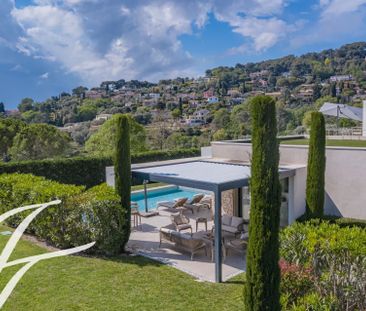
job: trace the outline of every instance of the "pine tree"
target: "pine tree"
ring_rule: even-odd
[[[324,212],[325,165],[326,160],[325,151],[326,138],[325,131],[325,122],[323,114],[319,112],[313,112],[311,115],[311,123],[309,147],[308,159],[306,193],[306,212],[308,217],[314,217],[318,218],[323,216]]]
[[[122,222],[120,226],[123,233],[123,238],[121,241],[121,251],[123,251],[129,239],[130,233],[130,225],[131,212],[130,208],[131,178],[131,167],[130,144],[130,127],[128,117],[125,115],[120,115],[117,119],[117,134],[115,155],[114,159],[115,179],[115,189],[121,200]]]
[[[245,283],[244,296],[246,310],[251,311],[264,311],[269,310],[273,311],[280,310],[279,290],[280,274],[278,262],[279,260],[279,232],[280,188],[278,168],[279,158],[279,150],[277,138],[277,131],[275,103],[271,97],[265,96],[258,96],[251,100],[252,132],[252,161],[250,186],[251,196],[249,239],[247,255],[246,284]]]

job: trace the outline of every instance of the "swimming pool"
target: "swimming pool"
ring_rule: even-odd
[[[148,210],[152,210],[156,209],[158,202],[163,201],[173,201],[178,198],[186,197],[190,200],[196,193],[202,193],[202,191],[187,188],[171,187],[162,187],[164,188],[152,189],[148,189]],[[140,211],[145,211],[144,191],[139,191],[139,192],[131,194],[131,201],[136,202],[138,205]]]

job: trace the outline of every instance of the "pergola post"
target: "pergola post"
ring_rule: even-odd
[[[214,245],[215,249],[215,281],[219,283],[222,282],[222,243],[221,214],[221,190],[217,189],[215,192],[215,213],[214,217],[215,235],[214,239],[215,243]]]

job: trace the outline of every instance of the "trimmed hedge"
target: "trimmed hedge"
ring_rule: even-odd
[[[30,174],[19,174],[6,174],[0,175],[0,214],[12,209],[22,206],[43,203],[58,199],[64,201],[68,198],[81,193],[86,189],[82,186],[67,185],[45,179],[44,177],[34,176]],[[59,206],[50,207],[41,213],[30,225],[27,229],[27,232],[34,234],[46,240],[52,240],[50,231],[55,230],[54,221],[62,222],[63,216],[63,209]],[[32,211],[28,211],[13,216],[6,220],[7,224],[13,227],[17,227],[24,217]],[[49,217],[52,213],[52,219]],[[51,229],[44,229],[49,227]]]
[[[366,229],[366,220],[350,218],[343,217],[330,215],[325,215],[318,219],[318,221],[323,221],[328,222],[332,224],[336,224],[342,228],[345,227],[359,227],[365,229]],[[298,218],[297,219],[298,222],[306,222],[310,220],[310,218],[308,218],[306,214],[304,214]]]
[[[56,206],[49,207],[40,213],[31,223],[26,232],[32,234],[54,246],[63,249],[82,245],[95,241],[95,246],[87,251],[88,253],[108,255],[117,255],[120,251],[121,240],[124,236],[120,224],[123,220],[120,198],[115,192],[113,188],[106,185],[105,183],[87,190],[82,186],[67,185],[29,174],[17,174],[0,174],[0,214],[17,207],[33,204],[44,203],[56,199],[61,199],[62,203]],[[5,222],[12,227],[17,227],[22,220],[33,211],[27,211],[8,218]]]
[[[112,158],[94,157],[74,157],[76,158],[54,159],[31,161],[12,162],[0,164],[0,174],[9,173],[30,173],[37,176],[42,176],[51,180],[66,184],[83,185],[89,188],[105,182],[105,167],[113,165]],[[182,149],[167,151],[152,151],[141,153],[131,155],[131,163],[139,163],[175,159],[198,156],[200,154],[200,150],[196,148],[190,149]]]

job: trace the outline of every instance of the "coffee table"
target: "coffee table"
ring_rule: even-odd
[[[198,230],[198,224],[201,223],[205,224],[205,231],[207,231],[207,218],[205,217],[200,217],[196,219],[196,233]]]
[[[205,243],[207,245],[211,248],[211,260],[212,262],[214,258],[215,244],[215,240],[214,235],[210,232],[206,233],[202,236],[202,239]],[[221,241],[222,247],[223,257],[225,261],[226,255],[226,253],[224,239],[223,237]]]

